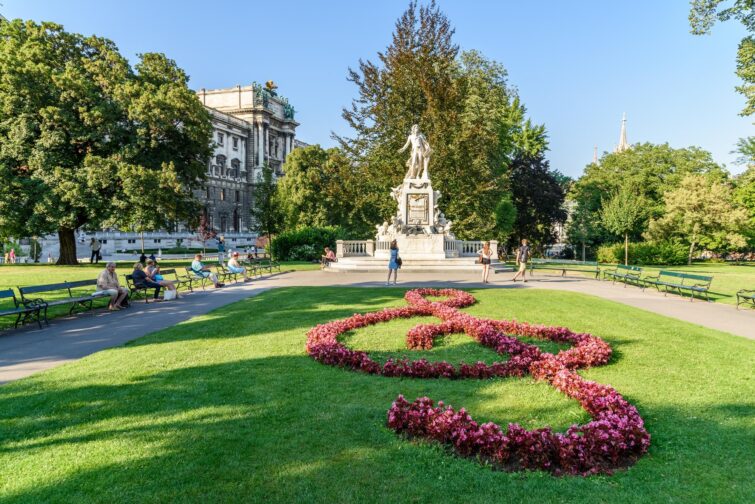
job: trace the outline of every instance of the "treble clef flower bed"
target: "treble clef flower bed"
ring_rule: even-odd
[[[388,410],[387,423],[390,428],[409,437],[434,440],[450,447],[461,456],[477,458],[503,470],[543,470],[558,474],[586,475],[611,472],[631,465],[648,450],[650,437],[636,408],[630,404],[612,387],[583,379],[575,370],[606,364],[611,356],[611,347],[598,337],[573,332],[565,327],[549,327],[513,321],[482,319],[457,310],[475,303],[473,295],[454,289],[417,289],[406,292],[407,306],[362,314],[316,326],[308,332],[306,349],[310,356],[321,363],[370,374],[392,377],[459,379],[532,376],[535,380],[545,381],[569,397],[577,400],[594,420],[582,425],[573,425],[564,433],[553,432],[550,428],[527,430],[517,424],[509,424],[506,430],[491,422],[479,424],[462,408],[458,410],[424,396],[410,403],[400,394]],[[431,350],[435,338],[454,333],[464,333],[500,354],[509,354],[509,360],[503,362],[467,364],[390,358],[383,365],[371,359],[366,352],[349,349],[337,339],[348,331],[398,318],[408,318],[417,316],[434,316],[442,321],[437,324],[420,324],[407,333],[407,348]],[[571,348],[553,354],[541,351],[537,346],[521,342],[516,335],[571,344]],[[429,301],[428,297],[448,298],[441,301]]]

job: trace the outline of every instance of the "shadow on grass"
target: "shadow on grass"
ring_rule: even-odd
[[[472,461],[456,458],[437,446],[403,441],[384,426],[386,411],[399,392],[411,398],[426,394],[467,409],[481,421],[490,419],[491,402],[501,398],[496,386],[509,380],[443,382],[432,380],[402,380],[371,377],[323,366],[304,356],[263,358],[176,369],[110,385],[65,386],[40,393],[31,383],[0,389],[0,460],[5,459],[5,474],[15,474],[24,462],[16,483],[5,485],[5,497],[24,502],[66,501],[143,501],[366,502],[433,501],[440,490],[453,488],[456,496],[471,500],[499,498],[502,483],[512,501],[538,495],[538,500],[574,497],[581,500],[640,501],[718,497],[718,501],[736,502],[736,481],[746,482],[749,432],[725,424],[732,414],[744,419],[753,412],[750,404],[726,404],[700,410],[694,417],[677,408],[646,406],[642,413],[654,438],[651,453],[633,468],[612,477],[556,478],[543,473],[495,474]],[[560,417],[563,429],[573,405],[565,398],[542,407],[523,400],[496,413],[498,423],[532,417],[547,424],[547,418]],[[521,379],[512,392],[551,387]],[[26,479],[30,473],[51,473],[49,478]]]

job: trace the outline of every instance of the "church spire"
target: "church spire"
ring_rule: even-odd
[[[619,144],[617,146],[615,150],[616,153],[624,152],[630,148],[630,146],[627,141],[626,132],[626,113],[624,113],[622,119],[622,123],[621,127]]]

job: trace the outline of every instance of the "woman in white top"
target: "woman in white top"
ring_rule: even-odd
[[[489,268],[491,263],[491,259],[493,252],[489,241],[486,241],[482,249],[477,252],[480,259],[479,261],[482,265],[482,283],[489,283],[488,279],[489,275]]]

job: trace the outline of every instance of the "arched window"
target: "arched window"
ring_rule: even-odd
[[[218,155],[216,158],[216,162],[219,169],[219,175],[221,176],[225,176],[226,174],[226,156],[222,155]]]
[[[233,214],[233,231],[236,232],[240,232],[240,221],[239,216],[238,209],[234,209]]]
[[[231,171],[230,175],[235,178],[239,178],[240,176],[240,161],[237,159],[233,159],[231,162]]]

